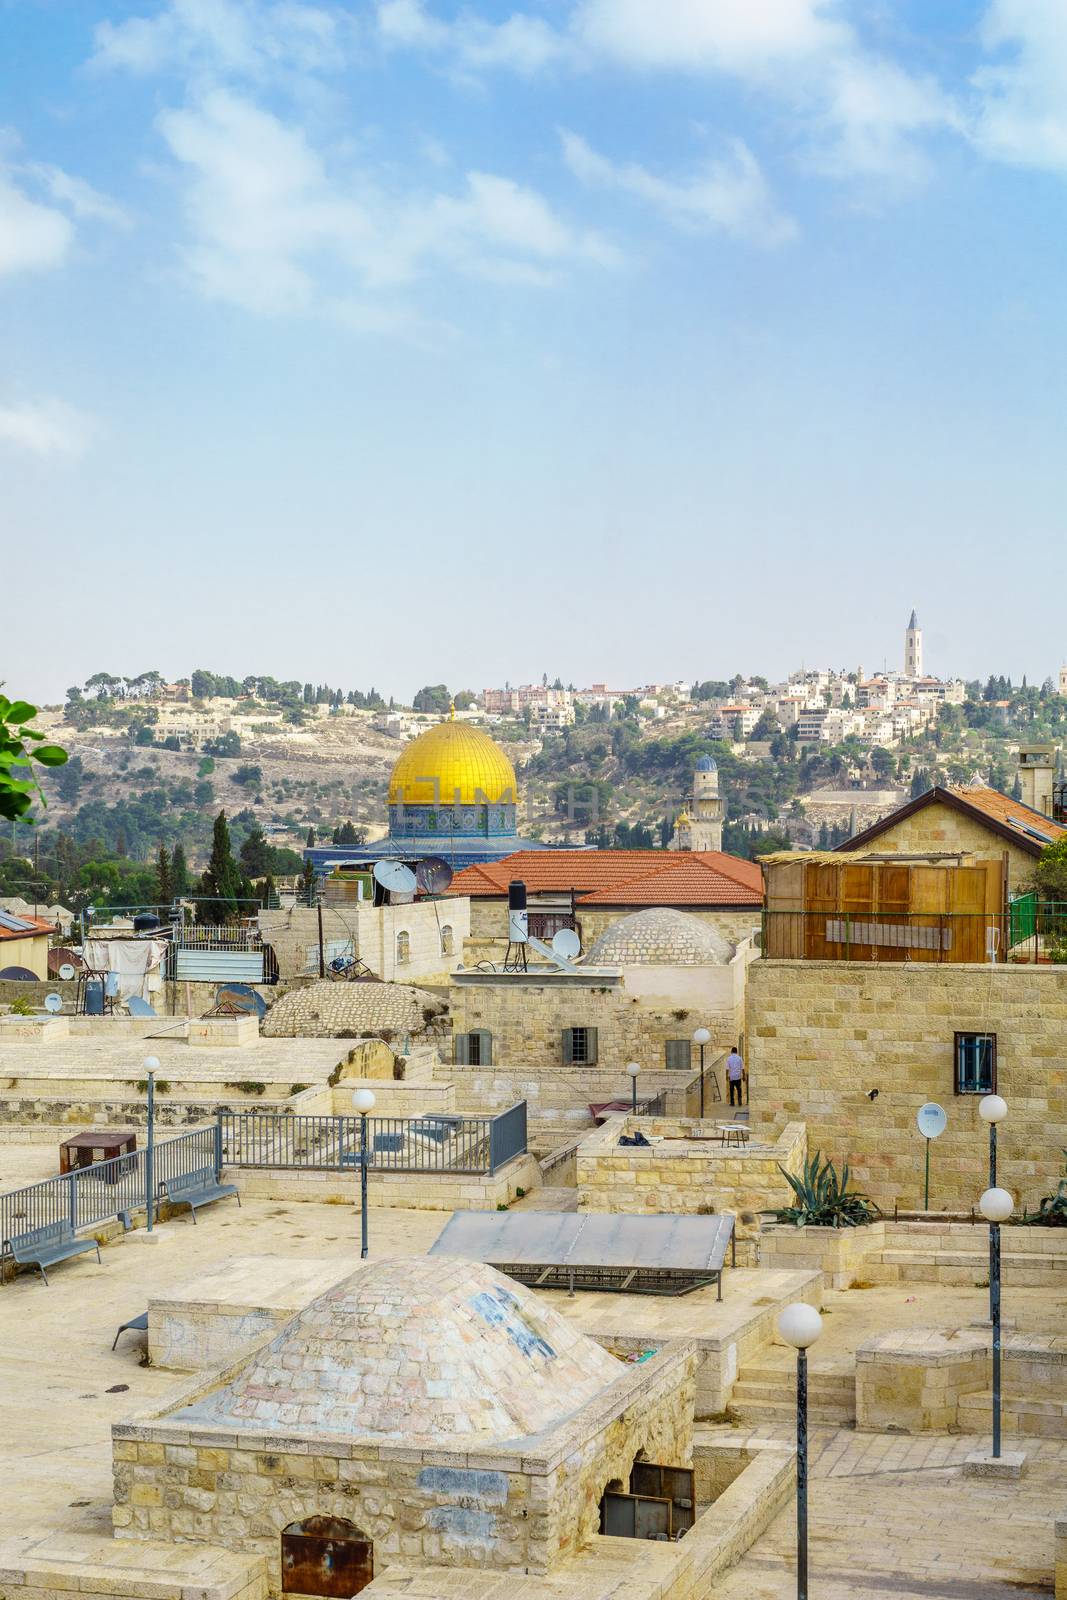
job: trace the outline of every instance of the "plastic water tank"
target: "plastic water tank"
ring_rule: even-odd
[[[96,979],[87,980],[85,991],[85,1014],[92,1016],[103,1016],[104,989],[102,980]]]

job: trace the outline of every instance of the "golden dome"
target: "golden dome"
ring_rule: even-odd
[[[691,820],[687,810],[683,809],[678,815],[676,821],[676,826],[686,826],[690,825]]]
[[[462,721],[448,720],[424,732],[406,747],[393,768],[388,789],[388,803],[416,806],[491,803],[516,804],[517,786],[513,765],[487,733]]]

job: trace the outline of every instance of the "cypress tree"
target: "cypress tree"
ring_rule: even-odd
[[[242,879],[240,870],[232,852],[230,836],[225,811],[221,811],[215,819],[212,848],[208,866],[203,876],[201,887],[208,903],[202,907],[201,920],[224,922],[238,915],[237,900],[242,891]]]
[[[165,910],[170,905],[174,894],[172,868],[171,859],[165,845],[161,839],[158,849],[156,868],[158,900],[160,907]]]
[[[189,889],[189,873],[183,846],[180,841],[175,844],[171,857],[170,870],[172,896],[179,897],[187,893]]]

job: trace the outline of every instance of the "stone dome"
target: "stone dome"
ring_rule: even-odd
[[[709,773],[717,771],[717,764],[711,755],[703,755],[696,761],[694,771],[700,773]]]
[[[588,952],[585,965],[594,966],[674,965],[678,966],[727,965],[735,953],[734,946],[714,927],[687,913],[659,906],[629,914],[610,926],[594,943]]]
[[[453,718],[430,728],[407,745],[393,768],[388,789],[388,804],[421,807],[504,803],[514,805],[517,801],[517,782],[511,761],[485,731]]]
[[[230,1383],[173,1414],[174,1420],[211,1423],[274,1434],[319,1432],[428,1443],[513,1440],[556,1425],[619,1378],[623,1369],[617,1360],[527,1290],[489,1266],[454,1257],[434,1256],[376,1262],[354,1273],[315,1300],[257,1353]]]

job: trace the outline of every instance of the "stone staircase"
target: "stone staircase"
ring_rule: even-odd
[[[1002,1427],[1005,1434],[1032,1437],[1067,1439],[1067,1400],[1017,1396],[1004,1393],[1002,1397]],[[992,1429],[992,1392],[988,1391],[961,1395],[958,1402],[960,1431],[987,1435]]]
[[[745,1365],[741,1378],[735,1383],[729,1409],[730,1418],[752,1423],[790,1421],[796,1417],[795,1363],[769,1364],[764,1357],[764,1364]],[[809,1369],[808,1386],[808,1413],[810,1423],[836,1427],[854,1425],[856,1414],[854,1371],[822,1371]]]

